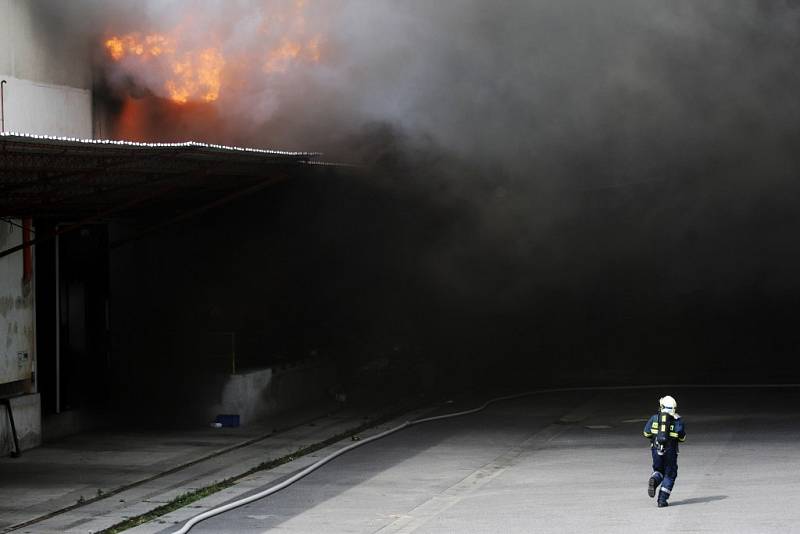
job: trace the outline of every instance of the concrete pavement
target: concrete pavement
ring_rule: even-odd
[[[355,533],[624,532],[800,532],[800,511],[794,504],[800,496],[794,477],[800,466],[796,444],[800,435],[800,388],[648,388],[642,389],[577,391],[543,394],[493,405],[479,414],[415,426],[349,453],[282,492],[197,525],[191,532],[351,532]],[[209,429],[156,435],[144,433],[82,435],[26,453],[20,459],[0,458],[0,524],[4,531],[91,533],[151,510],[181,494],[239,474],[271,458],[280,457],[359,425],[370,415],[355,411],[332,414],[318,408],[272,424],[292,427],[274,434],[268,426],[217,430]],[[679,475],[670,508],[659,510],[645,492],[650,470],[647,443],[640,435],[644,420],[655,410],[657,398],[667,393],[676,396],[690,436],[681,453]],[[224,490],[128,531],[132,534],[168,533],[197,513],[271,486],[333,451],[353,443],[346,439],[272,469],[246,476]],[[425,413],[419,409],[360,433],[364,438]],[[456,411],[479,403],[476,399],[438,408],[439,412]],[[97,500],[76,506],[80,498]]]
[[[757,533],[800,532],[800,486],[795,482],[800,466],[797,444],[800,439],[800,390],[793,388],[659,388],[612,391],[578,392],[536,396],[495,405],[480,414],[413,427],[345,455],[282,492],[196,525],[192,533],[264,532],[441,533],[684,532]],[[688,439],[681,452],[679,475],[669,509],[658,509],[645,492],[650,471],[649,449],[640,432],[646,418],[657,409],[657,399],[665,394],[675,395],[687,425]],[[172,532],[178,516],[163,518],[167,524],[142,526],[133,533]],[[259,491],[265,484],[244,479],[242,493]],[[197,512],[214,504],[199,500]]]
[[[178,430],[168,431],[107,431],[81,434],[25,452],[20,458],[0,458],[0,532],[41,533],[88,533],[99,532],[128,518],[149,512],[179,496],[241,474],[267,461],[283,457],[363,425],[398,407],[343,409],[334,404],[325,404],[285,414],[240,428]]]

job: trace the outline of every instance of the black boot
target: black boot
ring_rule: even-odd
[[[668,506],[668,502],[667,501],[663,501],[659,500],[657,504],[658,507],[666,507]]]
[[[655,497],[656,491],[656,489],[658,485],[658,481],[655,477],[651,477],[648,482],[648,496],[652,498]]]

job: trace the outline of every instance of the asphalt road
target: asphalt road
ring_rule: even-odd
[[[407,533],[720,532],[800,532],[800,389],[669,389],[558,393],[495,404],[480,414],[416,426],[349,453],[278,494],[205,521],[192,529],[192,533]],[[675,395],[689,435],[679,457],[679,474],[669,508],[659,509],[645,491],[651,470],[649,448],[641,433],[644,422],[656,409],[659,396]]]

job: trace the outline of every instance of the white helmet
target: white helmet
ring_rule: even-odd
[[[676,414],[677,404],[676,400],[670,396],[666,396],[659,399],[660,409],[661,413],[666,413],[673,416]]]

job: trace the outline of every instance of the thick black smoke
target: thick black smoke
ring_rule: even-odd
[[[221,94],[222,118],[276,146],[322,145],[341,149],[347,134],[370,122],[385,122],[407,131],[411,136],[473,161],[482,161],[507,173],[537,174],[537,181],[561,187],[608,185],[656,177],[662,166],[651,158],[692,166],[710,147],[722,152],[752,147],[755,126],[780,136],[793,122],[798,11],[792,3],[743,1],[673,2],[614,0],[600,4],[589,0],[539,1],[534,2],[458,0],[448,2],[335,0],[331,2],[298,2],[283,0],[133,2],[119,1],[96,4],[98,36],[136,31],[178,31],[184,47],[218,46],[229,59],[289,39],[320,37],[323,51],[320,63],[293,65],[277,74],[265,72],[259,56],[249,56],[245,66],[227,65],[230,76],[247,78]],[[142,65],[125,65],[123,71],[158,94],[164,91]],[[591,166],[592,173],[574,168],[580,165]]]
[[[327,272],[371,295],[367,307],[340,294],[325,301],[324,312],[360,317],[361,334],[407,336],[430,353],[444,354],[447,373],[467,361],[498,368],[501,362],[531,371],[538,381],[661,381],[662,375],[690,381],[749,375],[755,358],[766,358],[759,376],[781,380],[797,370],[788,357],[800,346],[793,329],[800,292],[800,258],[796,247],[800,124],[800,9],[795,1],[717,0],[595,0],[483,1],[308,0],[305,5],[306,31],[324,36],[320,63],[298,64],[277,75],[250,68],[237,92],[220,95],[219,142],[324,151],[328,159],[364,163],[369,170],[361,186],[381,192],[384,210],[350,205],[346,211],[327,203],[319,227],[344,229],[327,234],[330,247],[362,246],[352,263]],[[296,7],[294,2],[219,1],[119,2],[95,4],[98,34],[185,25],[189,40],[214,38],[228,55],[255,47],[263,37],[257,28],[275,12]],[[110,83],[132,79],[159,95],[160,82],[141,72],[110,70]],[[381,218],[379,236],[351,231],[371,218]],[[320,279],[318,290],[328,291],[330,279]],[[413,292],[397,287],[413,278]],[[370,250],[383,258],[370,265]]]
[[[473,200],[502,227],[518,225],[515,215],[540,224],[529,203],[553,193],[570,202],[578,191],[653,182],[666,184],[689,179],[704,188],[752,198],[793,176],[796,168],[795,145],[798,134],[798,25],[800,13],[795,2],[614,0],[600,3],[589,0],[404,2],[343,0],[298,3],[294,1],[216,1],[126,2],[98,3],[94,9],[104,33],[182,28],[183,40],[193,47],[206,42],[220,47],[228,58],[299,33],[288,21],[302,12],[302,36],[321,36],[323,53],[319,64],[298,63],[277,74],[265,72],[256,58],[230,74],[245,77],[237,86],[222,90],[216,135],[230,142],[326,152],[328,159],[372,162],[385,152],[372,138],[375,125],[397,131],[387,138],[405,140],[398,148],[411,160],[424,153],[422,172],[430,172],[431,157],[440,163],[435,170],[454,194]],[[112,81],[124,74],[162,94],[161,79],[150,79],[144,68],[128,65],[128,71],[111,70]]]

